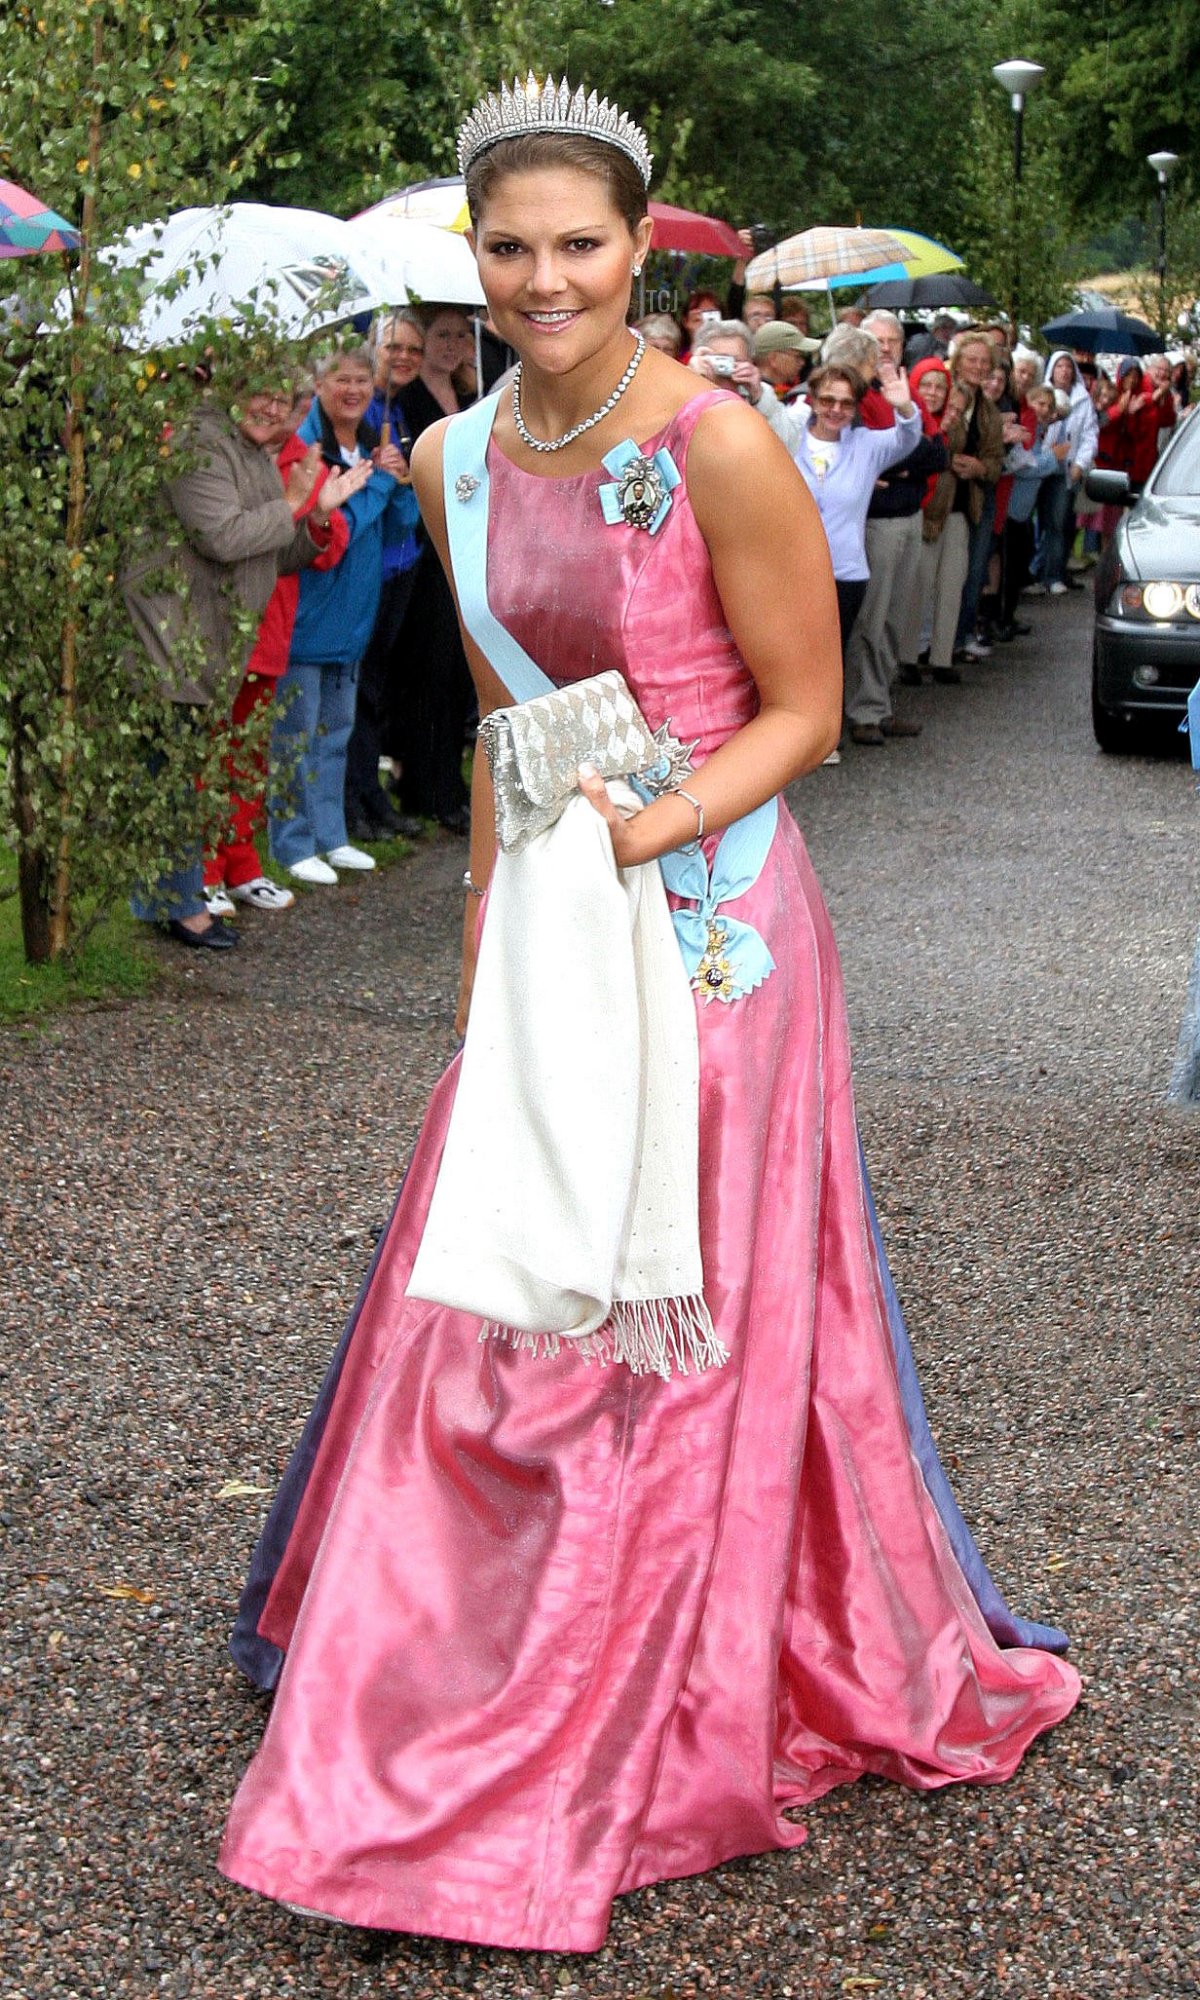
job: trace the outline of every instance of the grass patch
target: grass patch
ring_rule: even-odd
[[[141,934],[143,927],[125,910],[116,911],[94,929],[80,947],[65,958],[43,966],[27,965],[23,952],[15,860],[9,851],[0,847],[0,1023],[35,1019],[70,1004],[131,997],[149,990],[159,975]]]

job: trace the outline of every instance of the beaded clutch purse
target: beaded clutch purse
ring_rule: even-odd
[[[614,669],[520,704],[495,710],[482,721],[478,734],[487,754],[494,786],[497,841],[504,852],[516,852],[555,822],[578,789],[578,767],[590,762],[605,780],[651,770],[663,762],[663,745],[644,719],[622,675]]]

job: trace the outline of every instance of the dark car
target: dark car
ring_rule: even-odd
[[[1139,749],[1150,735],[1164,736],[1184,718],[1188,695],[1200,679],[1200,425],[1192,416],[1177,429],[1097,566],[1095,577],[1096,608],[1092,682],[1093,722],[1096,739],[1105,752]],[[1125,473],[1095,471],[1086,478],[1089,495],[1105,502],[1128,503],[1132,497]]]

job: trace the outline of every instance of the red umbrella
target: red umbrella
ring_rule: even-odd
[[[746,249],[731,226],[723,221],[652,200],[647,207],[655,224],[651,244],[652,249],[735,259],[745,258]]]

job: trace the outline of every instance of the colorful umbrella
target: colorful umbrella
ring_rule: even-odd
[[[918,233],[889,227],[888,232],[905,246],[905,254],[900,260],[904,265],[906,274],[911,278],[920,278],[963,269],[963,259],[945,245]]]
[[[12,182],[0,179],[0,258],[17,257],[56,251],[77,251],[81,240],[78,233],[70,224],[31,193]]]
[[[655,225],[650,247],[654,250],[724,258],[739,259],[745,256],[745,247],[729,224],[721,220],[652,200],[647,207]]]

